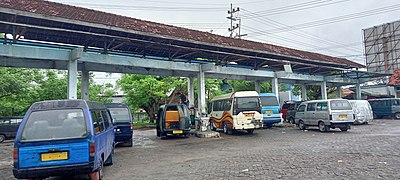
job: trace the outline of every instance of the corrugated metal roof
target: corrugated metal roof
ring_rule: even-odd
[[[299,50],[263,43],[241,39],[237,39],[189,29],[158,23],[118,15],[79,7],[41,0],[0,0],[0,7],[39,14],[92,23],[116,27],[163,36],[173,37],[190,41],[196,41],[202,43],[206,43],[236,48],[241,48],[256,51],[261,51],[311,60],[322,61],[343,64],[352,67],[363,67],[365,66],[343,58],[339,58],[316,53]]]

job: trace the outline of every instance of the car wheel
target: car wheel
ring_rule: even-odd
[[[253,134],[254,130],[255,129],[247,129],[247,133],[249,134]]]
[[[6,139],[5,135],[0,134],[0,143],[1,143]]]
[[[378,119],[379,118],[374,112],[373,117],[373,119]]]
[[[167,138],[167,134],[162,132],[160,132],[160,138],[162,139],[166,139]]]
[[[266,128],[272,128],[272,124],[266,124]]]
[[[224,121],[223,124],[223,132],[226,134],[228,134],[228,130],[227,125]]]
[[[114,148],[111,153],[107,159],[106,160],[104,164],[104,165],[109,166],[113,164],[113,160]]]
[[[191,133],[185,133],[184,136],[185,138],[189,138],[190,134]]]
[[[348,131],[348,128],[346,127],[340,127],[340,130],[344,132]]]
[[[128,148],[129,147],[132,147],[133,145],[133,139],[130,139],[127,143]]]
[[[319,131],[323,132],[327,132],[329,129],[325,124],[323,121],[321,121],[318,123]]]
[[[156,131],[157,137],[160,137],[160,132],[158,128],[157,129]]]
[[[300,120],[299,121],[298,126],[300,130],[305,130],[306,128],[305,123],[304,125],[304,121]]]
[[[295,124],[295,119],[291,117],[289,119],[289,123],[291,124]]]
[[[400,119],[400,112],[396,112],[394,116],[396,120],[397,119]]]
[[[214,122],[210,122],[210,128],[212,131],[216,131],[216,126],[215,128]]]

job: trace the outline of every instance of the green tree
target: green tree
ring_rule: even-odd
[[[35,94],[31,92],[36,90],[34,85],[36,79],[41,79],[41,75],[37,69],[14,68],[4,67],[0,67],[0,107],[1,105],[0,115],[23,115],[32,102],[34,102]]]
[[[313,100],[322,99],[322,95],[321,88],[320,86],[307,86],[307,100]],[[328,98],[335,98],[336,96],[335,91],[336,93],[336,87],[327,87],[327,90]],[[295,85],[292,91],[294,95],[301,95],[301,85]]]
[[[0,76],[2,77],[0,80],[0,100],[1,108],[0,115],[23,115],[32,103],[39,101],[57,99],[67,99],[67,76],[66,71],[17,68],[12,68],[0,67]],[[104,87],[100,85],[96,85],[91,76],[89,88],[89,96],[91,100],[103,102],[110,102],[109,96],[110,97],[116,93],[110,84]],[[80,80],[78,83],[78,95],[80,92]],[[100,94],[103,96],[96,96]]]
[[[121,79],[117,81],[118,86],[123,90],[126,96],[125,100],[130,106],[134,110],[141,108],[145,110],[149,117],[151,123],[154,123],[155,118],[155,111],[158,107],[160,102],[165,102],[169,100],[169,96],[167,94],[174,90],[174,88],[178,86],[182,86],[186,82],[174,77],[163,77],[143,75],[127,74],[123,75]]]

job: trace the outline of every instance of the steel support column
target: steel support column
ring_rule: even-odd
[[[358,100],[360,100],[362,95],[361,92],[361,84],[358,82],[356,85],[356,97],[354,97]]]
[[[67,94],[68,94],[67,98],[70,99],[77,99],[77,72],[78,74],[77,67],[77,60],[73,60],[73,59],[68,62],[68,81]]]
[[[276,96],[278,100],[279,98],[279,86],[278,79],[279,78],[275,77],[273,78],[272,79],[272,84],[271,82],[272,86],[272,94],[273,92]]]
[[[324,80],[321,84],[321,92],[322,98],[323,100],[327,100],[327,82],[325,81]]]
[[[200,66],[200,70],[198,76],[198,110],[201,114],[205,114],[206,113],[205,106],[206,108],[205,91],[205,74],[203,70],[202,71],[202,66]]]
[[[67,98],[70,99],[77,99],[77,85],[78,79],[77,81],[78,69],[78,58],[79,60],[82,56],[83,52],[83,48],[75,48],[70,51],[70,60],[69,60],[67,65],[68,75],[67,94]]]
[[[190,76],[189,78],[188,76],[188,94],[189,106],[192,107],[194,106],[194,78]]]
[[[302,84],[301,87],[302,87],[301,91],[301,95],[302,101],[307,101],[307,86],[304,84]]]
[[[85,70],[82,70],[82,74],[81,91],[81,98],[84,100],[89,100],[89,71]]]
[[[261,90],[260,81],[255,81],[255,91],[259,93],[261,92]]]

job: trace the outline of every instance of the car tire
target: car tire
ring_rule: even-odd
[[[216,126],[215,128],[214,122],[210,122],[210,128],[212,131],[216,131]]]
[[[400,112],[396,112],[394,115],[395,120],[396,119],[400,119]]]
[[[299,119],[298,126],[300,130],[305,130],[306,128],[305,123],[304,125],[304,121],[300,120]]]
[[[189,138],[190,137],[190,133],[185,133],[184,136],[184,138]]]
[[[127,145],[127,147],[133,147],[133,139],[131,139],[126,143]]]
[[[374,113],[373,115],[373,119],[378,119],[380,117]]]
[[[329,127],[325,125],[326,124],[322,121],[321,120],[318,124],[319,131],[321,132],[325,132],[329,131]]]
[[[167,139],[167,134],[162,132],[160,132],[160,138],[163,139]]]
[[[254,133],[254,129],[247,129],[247,133],[249,134],[253,134]]]
[[[272,128],[272,124],[266,124],[266,128]]]
[[[223,130],[224,134],[228,134],[228,130],[227,126],[225,122],[223,122]]]
[[[289,118],[289,123],[291,124],[295,124],[295,119],[292,117]]]
[[[0,143],[1,143],[6,139],[5,135],[1,134],[0,135]]]
[[[339,129],[343,132],[344,132],[348,131],[348,127],[342,127]]]
[[[114,148],[111,153],[107,159],[106,160],[104,164],[106,166],[114,165],[113,164],[113,160]]]

